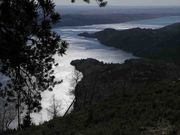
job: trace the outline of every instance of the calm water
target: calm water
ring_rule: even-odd
[[[55,87],[53,92],[49,92],[47,91],[43,93],[42,94],[43,99],[42,100],[42,107],[43,107],[42,111],[38,114],[33,114],[33,121],[37,124],[50,119],[50,118],[47,112],[47,107],[49,106],[49,102],[53,94],[54,94],[56,99],[62,102],[62,109],[63,107],[61,114],[65,113],[64,112],[68,107],[71,103],[74,97],[74,96],[69,94],[69,92],[73,89],[72,82],[73,75],[75,68],[69,64],[71,61],[77,59],[94,58],[98,60],[103,61],[107,63],[122,63],[126,60],[131,58],[135,58],[132,54],[124,52],[124,51],[110,47],[107,47],[99,43],[96,39],[83,38],[76,35],[82,32],[94,32],[102,30],[106,28],[125,29],[138,27],[145,28],[159,28],[172,23],[180,22],[180,16],[175,16],[173,17],[166,17],[162,18],[145,20],[129,22],[125,23],[117,24],[96,25],[86,26],[55,28],[57,29],[53,29],[60,34],[61,34],[62,38],[67,41],[70,45],[68,50],[64,56],[62,57],[55,56],[56,60],[59,64],[59,65],[55,70],[55,74],[58,80],[59,80],[63,79],[63,83]]]

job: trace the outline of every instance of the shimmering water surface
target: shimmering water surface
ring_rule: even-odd
[[[112,47],[107,47],[101,44],[95,39],[86,38],[82,37],[79,37],[78,34],[86,31],[87,32],[94,32],[102,30],[106,28],[125,29],[133,28],[137,27],[144,28],[153,28],[153,29],[162,27],[166,25],[178,22],[180,22],[180,16],[175,16],[173,17],[166,17],[155,19],[151,19],[138,21],[134,21],[125,23],[115,24],[106,24],[86,26],[56,28],[56,29],[53,30],[57,32],[63,37],[61,38],[65,40],[69,43],[69,47],[65,55],[62,57],[55,56],[56,61],[60,64],[59,65],[55,70],[55,75],[59,81],[60,80],[63,79],[63,83],[62,83],[54,88],[53,92],[45,91],[47,92],[42,93],[42,106],[43,108],[41,112],[37,114],[33,114],[33,121],[37,124],[50,119],[50,118],[47,111],[47,107],[49,106],[50,102],[49,102],[53,94],[54,94],[56,99],[61,101],[62,103],[62,109],[61,113],[62,115],[71,103],[74,97],[74,96],[69,93],[73,88],[72,84],[72,80],[74,71],[74,67],[70,65],[71,60],[90,58],[94,58],[98,60],[103,61],[107,63],[122,63],[126,60],[132,58],[136,58],[131,54],[123,51]]]

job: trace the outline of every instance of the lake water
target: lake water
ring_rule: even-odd
[[[153,29],[162,27],[166,25],[178,22],[180,22],[180,16],[175,16],[173,17],[166,17],[155,19],[151,19],[138,21],[134,21],[125,23],[115,24],[106,24],[86,26],[55,28],[57,29],[53,29],[63,37],[61,38],[65,40],[69,43],[69,47],[65,55],[62,57],[55,56],[56,61],[60,64],[59,65],[55,70],[55,75],[58,80],[59,80],[63,79],[63,83],[60,84],[56,86],[52,92],[47,91],[43,93],[42,94],[43,99],[42,100],[42,106],[43,108],[41,112],[37,114],[33,114],[33,121],[37,124],[41,123],[41,122],[49,120],[50,118],[48,114],[47,109],[50,104],[50,100],[52,96],[53,94],[57,100],[61,101],[62,105],[62,109],[61,113],[62,115],[71,103],[74,98],[74,96],[69,93],[73,88],[72,83],[73,75],[75,68],[69,64],[72,60],[89,58],[94,58],[98,60],[103,61],[107,63],[122,63],[126,60],[128,59],[135,58],[132,54],[124,52],[124,51],[114,48],[110,47],[107,47],[99,43],[96,39],[92,39],[81,37],[80,38],[77,34],[84,32],[94,32],[102,30],[106,28],[125,29],[133,28],[137,27],[144,28],[153,28]]]

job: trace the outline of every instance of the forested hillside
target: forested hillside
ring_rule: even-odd
[[[179,128],[180,121],[179,117],[180,91],[180,67],[171,62],[159,61],[145,60],[141,59],[137,60],[129,60],[122,64],[105,64],[93,59],[88,59],[86,60],[77,60],[70,63],[75,66],[77,70],[81,71],[84,76],[81,82],[77,86],[75,92],[76,100],[74,108],[75,110],[69,115],[63,118],[57,118],[49,122],[37,127],[33,127],[24,131],[19,132],[17,135],[50,135],[54,134],[61,135],[122,135],[175,135],[179,132],[180,126]]]
[[[132,28],[134,29],[122,30],[106,29],[102,31],[92,34],[84,33],[78,34],[81,36],[96,38],[102,43],[105,45],[110,46],[116,47],[121,49],[132,53],[136,56],[149,58],[158,59],[171,59],[176,60],[180,59],[180,31],[180,23],[176,23],[159,29],[154,30],[150,29]]]
[[[171,10],[171,6],[168,11],[158,9],[150,8],[148,12],[141,8],[136,12],[131,9],[131,14],[118,14],[113,11],[107,15],[100,14],[95,12],[100,10],[92,11],[93,15],[89,13],[69,14],[64,15],[55,10],[55,5],[60,1],[46,0],[2,0],[0,3],[0,135],[180,135],[180,47],[180,23],[173,24],[159,29],[146,29],[136,28],[125,30],[106,29],[92,34],[84,33],[78,35],[91,38],[96,38],[103,44],[109,46],[116,47],[118,50],[107,47],[100,44],[95,40],[86,40],[77,36],[77,32],[85,30],[83,27],[67,27],[61,28],[64,26],[80,26],[98,24],[117,23],[141,19],[154,18],[162,16],[179,15],[180,9]],[[106,7],[108,0],[95,0],[94,3],[99,7]],[[84,27],[88,31],[97,30],[99,25],[93,25],[96,27]],[[113,63],[105,63],[88,57],[95,58]],[[93,2],[91,0],[81,0],[87,3]],[[76,0],[71,0],[72,3],[76,3]],[[130,56],[127,52],[135,54]],[[117,61],[122,63],[112,64]],[[57,56],[65,56],[64,59]],[[57,26],[59,29],[52,29]],[[78,58],[82,60],[74,60]]]

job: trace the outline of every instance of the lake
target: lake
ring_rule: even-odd
[[[118,30],[133,28],[137,27],[144,28],[152,28],[154,29],[162,27],[166,25],[178,22],[180,22],[180,16],[172,16],[170,17],[165,17],[154,19],[135,21],[125,23],[113,24],[105,24],[85,26],[67,27],[63,27],[54,29],[54,32],[55,31],[61,35],[62,39],[66,40],[69,44],[69,47],[65,55],[62,57],[55,56],[56,61],[59,63],[59,66],[55,68],[55,75],[58,81],[59,80],[63,80],[62,84],[57,85],[52,92],[47,91],[42,93],[42,106],[43,108],[41,112],[37,114],[33,114],[32,117],[33,117],[33,121],[37,124],[41,123],[50,119],[49,115],[48,114],[47,109],[50,104],[50,100],[53,94],[58,101],[62,103],[62,109],[61,113],[63,116],[63,114],[71,103],[74,98],[74,95],[70,94],[70,91],[74,89],[74,87],[72,84],[73,75],[75,68],[69,64],[72,60],[90,58],[94,58],[100,61],[102,61],[108,63],[122,63],[126,60],[128,59],[135,58],[131,53],[128,53],[118,49],[110,47],[107,47],[101,44],[95,39],[86,38],[82,37],[79,37],[78,34],[84,32],[96,32],[102,30],[106,28],[111,28],[120,29]]]

